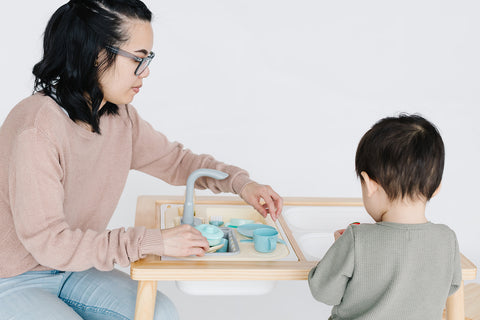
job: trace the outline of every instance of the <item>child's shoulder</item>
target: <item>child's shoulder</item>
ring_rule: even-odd
[[[376,222],[378,223],[373,223],[351,224],[349,227],[354,234],[360,233],[381,232],[398,231],[402,232],[409,231],[427,231],[455,235],[455,232],[448,226],[444,224],[438,224],[430,222],[419,224],[404,224],[388,222]]]
[[[442,224],[438,224],[430,222],[430,224],[432,227],[433,228],[437,228],[435,229],[441,230],[446,232],[450,232],[454,233],[454,230],[449,227],[448,225]]]
[[[354,232],[368,232],[379,228],[377,223],[354,223],[347,226]]]

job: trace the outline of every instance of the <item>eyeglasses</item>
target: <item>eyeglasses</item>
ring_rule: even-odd
[[[145,70],[149,65],[153,58],[154,58],[155,54],[154,52],[150,52],[148,56],[144,58],[141,58],[133,54],[119,48],[118,47],[106,46],[106,49],[112,52],[112,53],[121,55],[125,57],[130,58],[138,62],[139,63],[135,71],[135,75],[138,76],[144,72]]]

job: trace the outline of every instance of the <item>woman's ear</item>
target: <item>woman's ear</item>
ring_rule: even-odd
[[[366,172],[364,171],[361,172],[361,177],[363,178],[363,182],[365,186],[367,192],[367,196],[370,197],[372,197],[379,189],[379,184],[370,178]]]

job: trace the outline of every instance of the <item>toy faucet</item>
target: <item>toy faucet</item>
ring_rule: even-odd
[[[194,218],[194,206],[193,202],[194,188],[194,184],[196,180],[200,177],[206,176],[220,180],[222,180],[228,177],[228,174],[217,170],[209,169],[201,168],[203,169],[198,169],[191,173],[187,180],[186,189],[186,193],[183,213],[183,217],[181,221],[182,224],[188,224],[193,226],[197,225],[201,223],[198,218]]]

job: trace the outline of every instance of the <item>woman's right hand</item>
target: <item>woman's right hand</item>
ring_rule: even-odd
[[[203,237],[200,231],[189,225],[182,225],[167,229],[162,229],[162,235],[164,247],[164,255],[174,257],[183,257],[193,255],[204,256],[205,251],[209,249],[209,245],[207,239]]]

